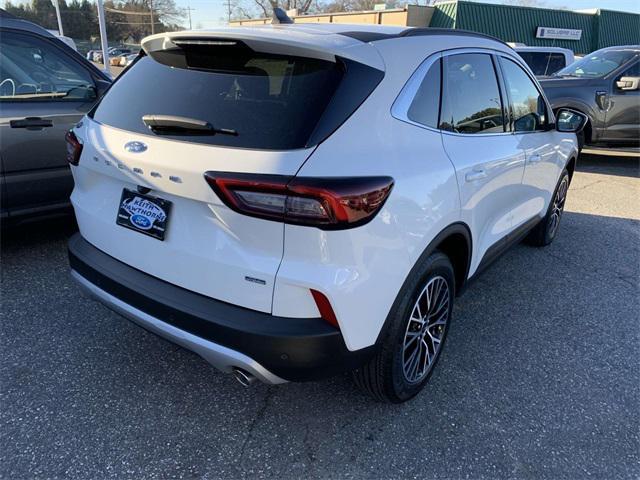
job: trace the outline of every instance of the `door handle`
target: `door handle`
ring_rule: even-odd
[[[470,182],[486,178],[487,176],[486,172],[483,170],[475,170],[471,172],[470,172],[465,175],[465,181]]]
[[[534,154],[529,157],[529,163],[536,163],[540,162],[542,158],[541,157],[539,154]]]
[[[38,117],[28,117],[18,120],[11,120],[10,123],[11,128],[26,128],[28,129],[33,128],[38,128],[53,127],[53,122],[49,119],[45,119]]]

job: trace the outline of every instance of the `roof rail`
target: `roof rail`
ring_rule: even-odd
[[[493,36],[487,34],[460,29],[453,29],[429,27],[421,28],[409,28],[401,32],[398,36],[403,37],[421,36],[440,35],[469,36],[488,39],[496,41],[504,45],[509,46],[507,43]]]

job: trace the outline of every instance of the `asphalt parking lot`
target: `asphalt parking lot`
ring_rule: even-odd
[[[70,221],[53,221],[2,232],[1,259],[0,476],[7,479],[30,478],[268,478],[639,478],[640,470],[640,178],[637,158],[584,157],[573,180],[559,238],[545,250],[518,245],[502,258],[458,300],[446,348],[427,389],[413,401],[399,406],[377,404],[356,390],[347,375],[320,382],[269,387],[260,384],[247,389],[206,364],[202,359],[141,329],[79,294],[68,273],[65,243],[74,228]]]

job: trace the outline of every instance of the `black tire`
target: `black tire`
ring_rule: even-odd
[[[409,400],[423,389],[433,371],[442,351],[450,322],[455,291],[454,270],[448,257],[437,250],[430,255],[410,277],[399,294],[388,316],[379,344],[379,349],[371,361],[353,372],[353,376],[357,386],[378,401],[400,403]],[[422,319],[427,319],[426,325],[414,331],[419,324],[419,320],[410,318],[416,313],[414,308],[420,297],[423,310],[429,295],[427,288],[432,287],[431,295],[434,299],[430,303],[441,310],[435,310],[432,318],[428,308]],[[406,370],[411,368],[414,362],[407,362],[412,346],[416,349],[416,377],[413,382],[408,379]],[[409,343],[405,351],[405,339],[417,337],[417,342]],[[446,307],[443,302],[446,294]],[[439,294],[435,293],[439,285]],[[405,368],[405,363],[409,363],[409,367]],[[439,320],[444,318],[444,324]],[[429,357],[424,354],[431,353]]]
[[[533,246],[541,247],[549,245],[556,237],[558,233],[563,212],[570,181],[568,171],[564,169],[556,186],[545,217],[534,227],[525,240],[526,243]],[[555,219],[553,215],[558,215]]]
[[[580,153],[585,145],[586,139],[584,128],[581,130],[576,134],[578,146],[578,152]]]

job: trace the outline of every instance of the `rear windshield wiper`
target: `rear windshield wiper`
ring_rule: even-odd
[[[210,135],[221,134],[237,136],[238,132],[232,129],[216,128],[210,123],[202,120],[185,117],[169,115],[144,115],[142,118],[143,122],[156,134],[198,135]]]

